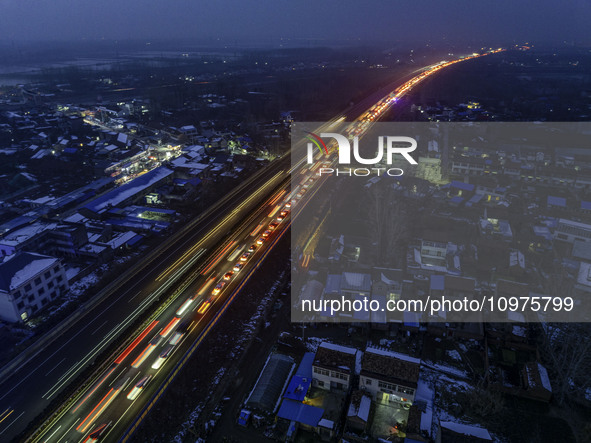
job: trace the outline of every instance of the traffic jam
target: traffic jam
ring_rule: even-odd
[[[183,301],[174,312],[173,318],[169,320],[154,320],[125,348],[101,377],[88,389],[86,393],[70,410],[71,415],[90,410],[88,414],[77,419],[72,426],[77,431],[82,434],[82,441],[91,442],[103,440],[114,426],[112,421],[99,420],[120,395],[124,393],[126,401],[132,402],[127,406],[122,406],[124,412],[138,398],[175,353],[191,331],[196,328],[200,320],[252,260],[260,254],[266,243],[273,239],[281,224],[285,222],[293,206],[304,193],[292,192],[285,197],[286,191],[280,191],[270,203],[272,208],[254,229],[247,234],[246,241],[239,242],[233,241],[222,248],[204,268],[201,273],[207,275],[203,284],[194,294]],[[109,386],[105,387],[109,378],[124,366],[124,362],[133,353],[135,357],[121,373]],[[100,392],[102,393],[99,402],[90,408],[90,399]],[[148,342],[143,349],[139,346],[149,338]]]

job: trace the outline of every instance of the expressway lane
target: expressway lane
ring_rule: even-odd
[[[266,228],[280,214],[273,210],[279,198],[273,196],[265,201],[233,230],[222,243],[222,255],[214,249],[205,264],[197,268],[198,277],[171,303],[154,318],[149,320],[148,325],[137,341],[131,343],[132,351],[125,350],[71,404],[69,408],[33,441],[81,441],[102,425],[112,423],[106,430],[105,441],[115,440],[129,425],[129,421],[137,415],[160,387],[168,384],[169,373],[191,348],[196,346],[217,320],[211,321],[220,317],[228,303],[236,297],[240,289],[249,279],[265,257],[289,226],[288,219],[278,223],[278,228],[268,234],[266,238],[244,263],[244,268],[227,280],[222,277],[234,267],[243,251],[263,237],[262,225]],[[131,392],[137,383],[144,380],[149,375],[149,382],[135,398]],[[177,325],[182,328],[188,323],[186,332],[178,342],[171,346],[170,342],[176,337]],[[158,367],[159,355],[170,348],[172,350]],[[226,283],[217,295],[213,295],[215,284]],[[289,187],[289,180],[285,179],[282,184],[283,189]],[[281,197],[287,194],[284,190],[274,193]],[[194,301],[184,308],[187,300]]]
[[[130,277],[128,281],[112,294],[96,305],[86,314],[29,360],[2,378],[0,385],[0,410],[8,409],[14,411],[0,423],[0,441],[9,441],[26,429],[29,422],[42,412],[60,392],[99,356],[151,304],[166,293],[179,277],[188,270],[210,249],[215,249],[217,243],[227,232],[227,228],[241,220],[250,212],[251,208],[285,176],[289,158],[286,156],[269,165],[268,170],[251,183],[257,191],[253,193],[249,187],[229,197],[226,208],[233,207],[232,211],[214,211],[202,219],[193,229],[189,229],[143,269]]]

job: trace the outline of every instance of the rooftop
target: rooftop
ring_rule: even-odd
[[[126,200],[141,192],[174,173],[173,171],[164,167],[159,167],[144,174],[117,188],[102,195],[85,205],[85,208],[96,213],[98,213],[111,206],[116,206]]]
[[[4,262],[0,264],[0,291],[9,292],[19,287],[28,281],[54,265],[58,260],[57,258],[29,252],[18,252]]]
[[[338,369],[345,372],[354,372],[357,349],[356,349],[324,342],[319,346],[314,359],[314,365],[319,366]]]
[[[419,376],[420,360],[404,354],[372,347],[368,347],[365,352],[362,359],[362,374],[380,376],[390,379],[400,380],[416,386]]]

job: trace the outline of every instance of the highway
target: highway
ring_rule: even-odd
[[[223,305],[238,295],[240,289],[251,276],[275,243],[280,239],[289,225],[289,214],[284,214],[282,221],[278,221],[287,193],[283,190],[278,190],[265,200],[222,241],[220,246],[196,269],[196,277],[171,303],[159,310],[157,315],[147,320],[133,341],[123,349],[116,353],[116,357],[88,384],[87,388],[74,397],[62,414],[52,422],[38,441],[82,441],[103,424],[111,424],[105,430],[104,441],[118,438],[161,386],[166,382],[170,372],[190,349],[211,328],[213,318],[218,318]],[[147,380],[146,387],[136,387],[138,382]],[[253,253],[246,252],[253,244],[258,248]],[[268,227],[274,221],[278,223],[275,229]],[[288,180],[283,180],[282,187],[288,187]],[[243,266],[238,272],[233,271],[235,266]]]
[[[288,198],[290,186],[289,155],[274,162],[246,187],[229,195],[224,206],[206,216],[192,229],[175,239],[164,252],[139,272],[31,360],[20,367],[0,383],[0,441],[9,441],[27,429],[28,423],[44,410],[85,369],[96,359],[96,369],[83,388],[62,405],[58,413],[37,433],[32,441],[64,442],[83,441],[93,433],[100,434],[101,441],[114,441],[133,430],[128,427],[150,407],[197,346],[258,267],[266,255],[290,225],[290,213],[281,222],[276,219],[287,203],[293,203],[297,211],[297,197]],[[354,124],[355,134],[362,134],[371,122],[378,120],[387,108],[425,78],[453,62],[433,66],[407,81],[364,111]],[[224,275],[232,269],[246,249],[258,240],[262,244],[246,258],[244,268],[224,281]],[[138,327],[133,323],[157,300],[160,306],[153,315]],[[101,355],[114,342],[119,342],[123,336],[127,337],[117,350]],[[174,345],[170,343],[181,325],[187,329]],[[279,224],[275,230],[268,228],[273,219]],[[327,125],[341,119],[341,115]],[[261,236],[266,231],[270,231],[266,237]],[[212,293],[217,286],[219,293]],[[143,386],[135,387],[142,380]],[[324,127],[315,130],[322,133]]]
[[[257,191],[253,193],[250,186],[229,196],[225,206],[206,215],[198,224],[168,245],[165,251],[111,294],[31,359],[2,379],[0,389],[0,441],[9,441],[27,428],[27,424],[43,411],[70,383],[133,324],[150,305],[173,289],[177,280],[211,250],[215,249],[217,244],[224,239],[233,225],[244,219],[266,194],[280,182],[286,173],[289,164],[287,155],[273,164],[250,184]]]

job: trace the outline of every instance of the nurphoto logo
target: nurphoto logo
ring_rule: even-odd
[[[375,158],[365,158],[360,155],[359,136],[348,137],[342,134],[329,132],[318,135],[307,131],[307,163],[312,165],[315,161],[314,147],[318,148],[320,154],[328,156],[335,146],[338,153],[338,165],[351,165],[351,152],[356,163],[363,165],[378,165],[383,163],[385,153],[386,159],[385,164],[389,166],[393,164],[395,154],[400,154],[410,165],[417,165],[417,161],[409,154],[417,149],[417,142],[414,138],[405,136],[379,136]],[[318,171],[318,175],[328,174],[345,175],[366,176],[372,174],[381,175],[385,173],[392,176],[402,176],[404,171],[400,168],[387,168],[383,167],[338,169],[329,167],[325,164]],[[332,138],[334,142],[330,142],[330,150],[323,138]]]

